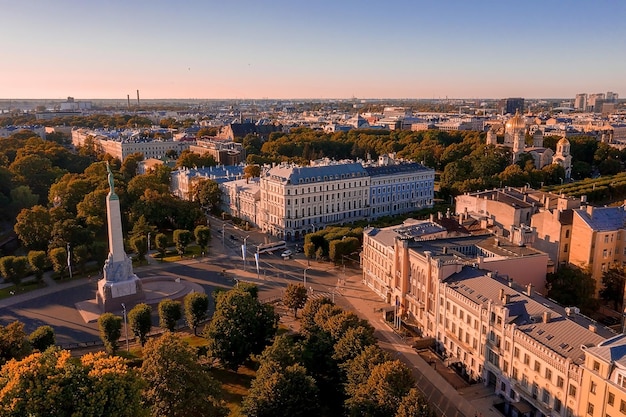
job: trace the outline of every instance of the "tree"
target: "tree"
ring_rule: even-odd
[[[30,267],[34,273],[38,281],[41,281],[44,272],[49,266],[49,261],[47,255],[45,251],[29,251],[28,256],[28,260]]]
[[[259,165],[253,164],[249,164],[244,167],[244,174],[245,178],[256,178],[260,177],[261,172],[261,168]]]
[[[186,247],[191,243],[193,237],[192,233],[188,230],[176,229],[178,230],[174,230],[173,237],[174,242],[176,246],[178,252],[181,257],[184,255]]]
[[[150,332],[152,325],[152,317],[151,319],[152,308],[148,305],[144,303],[140,303],[133,307],[128,314],[128,323],[135,337],[139,338],[142,347],[145,345],[148,333]]]
[[[584,314],[590,314],[595,310],[597,303],[595,300],[595,282],[590,273],[580,268],[567,266],[561,266],[556,273],[549,273],[546,277],[546,287],[548,291],[548,297],[554,299],[562,305],[580,307]]]
[[[155,243],[156,247],[159,252],[161,258],[162,260],[165,256],[168,244],[168,239],[166,235],[162,233],[160,233],[155,236]]]
[[[210,212],[216,213],[220,206],[222,193],[217,182],[210,179],[201,179],[195,185],[192,192],[194,201],[198,201],[203,209]]]
[[[207,295],[203,293],[193,292],[184,297],[184,309],[185,319],[189,327],[193,329],[195,336],[198,327],[202,321],[206,320],[209,304],[209,300]]]
[[[150,415],[157,417],[210,416],[214,417],[225,416],[227,413],[221,401],[220,387],[205,369],[200,366],[195,359],[195,351],[174,333],[166,332],[159,338],[149,340],[143,351],[144,359],[141,369],[141,374],[147,383],[147,387],[144,391],[144,397],[150,409]]]
[[[79,271],[85,273],[85,266],[90,258],[91,254],[88,245],[82,244],[74,247],[72,252],[73,258],[76,264]]]
[[[209,339],[209,353],[214,357],[220,360],[225,367],[232,369],[236,369],[247,360],[250,354],[260,354],[277,332],[278,318],[272,305],[259,303],[259,299],[248,292],[236,288],[222,293],[217,296],[215,312],[209,324],[205,329],[204,335]]]
[[[122,318],[111,313],[104,313],[99,317],[98,322],[100,337],[104,344],[105,350],[110,354],[115,353],[118,347],[118,342],[121,336],[122,322]]]
[[[352,359],[341,364],[341,368],[345,371],[346,379],[345,389],[348,397],[355,396],[359,388],[366,383],[375,366],[390,360],[389,354],[381,349],[378,345],[370,345]]]
[[[317,313],[323,305],[334,305],[331,299],[327,297],[320,298],[309,299],[306,303],[302,312],[301,321],[301,328],[303,333],[311,333],[316,332],[318,328],[315,322],[315,317]]]
[[[54,415],[60,417],[85,416],[109,416],[113,415],[123,417],[139,416],[143,415],[140,395],[142,384],[136,373],[127,366],[122,358],[108,356],[102,352],[85,354],[80,360],[73,360],[69,351],[54,349],[50,349],[42,353],[35,353],[19,361],[12,361],[0,370],[0,407],[3,411],[2,415],[7,417],[38,416]]]
[[[262,365],[253,381],[249,392],[242,404],[242,414],[249,417],[312,417],[320,415],[320,404],[318,398],[319,391],[313,378],[307,375],[306,370],[302,365],[296,364],[282,368],[276,363],[270,362]]]
[[[0,274],[5,280],[10,281],[17,285],[18,285],[23,277],[25,277],[28,271],[29,265],[27,257],[21,256],[6,256],[1,258],[0,259]]]
[[[307,258],[311,259],[315,258],[316,254],[316,248],[314,243],[310,242],[303,244],[303,250],[304,254]]]
[[[408,393],[402,399],[395,417],[435,417],[435,414],[430,407],[429,403],[421,393],[415,388],[411,388]]]
[[[205,252],[211,236],[210,227],[202,225],[198,225],[194,230],[194,235],[197,243],[200,247],[202,254],[206,253]]]
[[[356,327],[348,328],[345,333],[334,345],[334,353],[333,358],[341,363],[354,358],[360,354],[364,349],[376,343],[376,339],[374,335],[374,329],[370,326],[358,326]]]
[[[131,245],[133,250],[137,255],[137,259],[141,261],[145,260],[145,256],[147,252],[147,237],[142,235],[131,238]]]
[[[31,353],[31,347],[25,332],[24,331],[24,324],[18,321],[15,321],[5,326],[0,325],[0,367],[8,361],[12,359],[20,360]]]
[[[346,400],[346,406],[352,416],[358,416],[365,415],[375,417],[384,417],[396,414],[402,400],[415,385],[415,381],[409,368],[401,362],[397,360],[395,361],[388,361],[375,366],[365,384],[360,386],[356,391],[355,395]]]
[[[623,311],[623,307],[622,305],[624,297],[625,275],[624,277],[625,269],[616,265],[614,265],[602,274],[602,287],[599,292],[600,297],[605,301],[613,304],[613,309],[617,311]]]
[[[54,346],[56,342],[55,339],[55,335],[54,331],[52,327],[47,325],[39,327],[33,332],[29,335],[29,341],[33,348],[41,352],[45,351],[49,347]]]
[[[14,230],[20,240],[27,249],[42,250],[47,249],[48,243],[51,238],[53,223],[49,212],[44,206],[35,206],[29,209],[22,209],[18,215],[15,223]]]
[[[49,253],[49,258],[52,264],[53,270],[61,277],[63,276],[63,272],[67,269],[68,265],[67,264],[67,250],[63,247],[58,247],[50,250]]]
[[[180,302],[169,299],[165,299],[160,302],[158,306],[159,316],[159,326],[170,331],[174,331],[177,323],[182,317],[182,306]]]
[[[290,283],[285,290],[282,300],[284,305],[289,309],[293,309],[294,313],[294,317],[297,317],[297,310],[304,307],[308,298],[307,290],[303,284],[294,284]]]

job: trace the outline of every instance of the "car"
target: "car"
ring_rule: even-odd
[[[295,253],[301,253],[303,252],[303,248],[299,246],[296,246],[295,251]]]
[[[286,251],[282,252],[281,257],[286,258],[287,258],[291,257],[292,253],[292,251],[290,250],[284,250]]]

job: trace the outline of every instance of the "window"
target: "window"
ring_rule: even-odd
[[[534,363],[534,368],[535,372],[538,372],[539,373],[541,369],[541,365],[539,361],[537,359]]]
[[[549,404],[550,402],[550,394],[548,390],[544,388],[542,391],[542,402],[546,404]]]
[[[562,388],[564,385],[564,379],[560,376],[558,376],[557,379],[557,387]]]
[[[622,400],[620,402],[620,412],[624,414],[626,414],[626,401]]]
[[[597,385],[595,382],[591,382],[590,388],[590,392],[593,394],[595,394],[596,393]]]
[[[530,359],[529,355],[525,353],[524,356],[523,363],[526,365],[528,365],[530,361]]]
[[[515,380],[519,379],[518,378],[518,369],[514,367],[512,369],[512,378]]]
[[[514,350],[514,356],[515,358],[519,358],[520,353],[519,348],[515,347]]]
[[[546,380],[551,381],[552,377],[552,371],[548,368],[546,366],[545,373],[545,379],[548,379]]]
[[[574,385],[570,384],[569,387],[569,396],[574,397],[575,399],[576,395],[577,387]]]
[[[587,414],[592,415],[593,415],[594,407],[595,406],[591,403],[588,403],[587,410]]]
[[[561,399],[555,398],[554,403],[554,410],[558,413],[562,412],[561,411],[562,404],[560,400]]]
[[[599,362],[595,361],[593,361],[593,371],[598,372],[600,370],[600,366]]]
[[[614,405],[615,397],[614,393],[610,392],[609,391],[607,401],[608,405],[612,406]]]

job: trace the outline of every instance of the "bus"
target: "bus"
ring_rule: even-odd
[[[261,244],[257,246],[257,253],[262,254],[262,253],[271,252],[279,250],[286,249],[286,242],[284,241],[276,241],[278,242],[274,242],[263,244]]]

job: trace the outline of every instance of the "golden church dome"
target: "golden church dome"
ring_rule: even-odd
[[[568,140],[566,138],[562,138],[557,142],[557,146],[560,145],[568,145],[570,144]]]
[[[508,120],[505,126],[507,131],[512,132],[512,131],[525,130],[526,126],[524,120],[521,115],[517,111],[516,113],[512,118]]]

